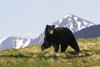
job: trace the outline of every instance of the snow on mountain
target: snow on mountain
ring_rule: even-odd
[[[83,29],[91,26],[95,24],[91,22],[78,17],[74,15],[68,15],[60,19],[54,23],[52,24],[55,25],[57,26],[55,27],[68,27],[73,33]]]
[[[68,15],[64,17],[59,19],[59,20],[53,23],[52,25],[55,25],[55,27],[67,27],[68,28],[74,33],[88,27],[95,25],[95,24],[89,21],[83,19],[74,15]],[[40,34],[40,36],[33,40],[31,43],[35,45],[41,45],[43,43],[44,39],[44,33]]]
[[[7,37],[3,37],[5,38],[0,39],[0,46],[2,42],[6,39],[7,39]]]
[[[0,50],[8,49],[13,48],[17,49],[22,48],[23,48],[29,45],[32,39],[25,38],[15,37],[5,37],[7,38],[0,39]]]

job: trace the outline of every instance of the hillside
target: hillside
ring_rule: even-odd
[[[100,37],[100,25],[96,25],[86,28],[74,33],[74,34],[76,38],[76,39],[85,38],[95,38]]]
[[[41,51],[40,46],[29,46],[25,48],[21,49],[9,49],[0,51],[0,66],[3,67],[99,67],[100,65],[100,38],[93,38],[89,39],[79,39],[78,42],[79,46],[81,50],[82,51],[78,54],[76,54],[72,48],[68,47],[68,48],[65,53],[60,53],[60,50],[59,53],[54,53],[53,51],[53,47],[50,48],[44,51]]]

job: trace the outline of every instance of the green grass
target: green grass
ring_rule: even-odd
[[[9,49],[0,51],[0,67],[100,67],[100,38],[91,38],[87,39],[81,39],[77,40],[80,48],[81,50],[82,51],[78,54],[77,55],[71,47],[68,47],[68,48],[65,53],[61,53],[60,50],[58,53],[54,53],[53,48],[52,46],[51,48],[44,50],[46,51],[41,51],[41,50],[40,46],[29,46],[25,48],[21,49]]]

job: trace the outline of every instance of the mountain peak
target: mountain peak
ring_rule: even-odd
[[[83,29],[87,27],[89,27],[95,24],[91,22],[83,19],[77,16],[71,14],[69,15],[64,16],[66,17],[61,18],[52,25],[55,25],[57,27],[66,27],[70,29],[73,33]]]
[[[63,19],[67,18],[78,17],[78,16],[71,14],[64,16]]]
[[[72,17],[75,15],[70,14],[65,16],[62,18]]]

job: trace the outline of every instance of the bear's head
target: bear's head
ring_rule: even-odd
[[[54,33],[54,29],[55,25],[52,26],[48,25],[47,24],[45,31],[45,36],[48,35],[53,35]]]
[[[45,49],[49,48],[50,46],[51,48],[51,43],[50,43],[45,39],[44,38],[44,42],[41,47],[42,51]]]
[[[45,31],[45,35],[44,42],[41,47],[42,50],[49,48],[51,45],[51,43],[49,43],[49,39],[53,39],[52,38],[54,34],[54,29],[55,25],[51,26],[47,25]]]

